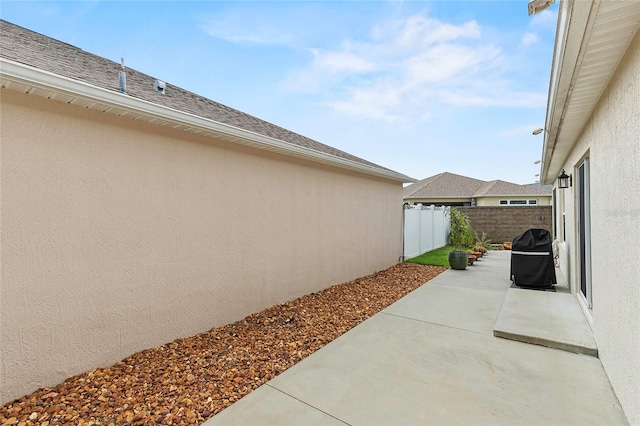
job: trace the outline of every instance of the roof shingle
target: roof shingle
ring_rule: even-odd
[[[40,34],[0,19],[0,57],[115,92],[120,93],[119,84],[119,74],[121,64],[93,54],[71,45]],[[143,100],[266,136],[291,144],[386,171],[394,171],[278,126],[188,91],[167,83],[165,94],[161,94],[153,90],[153,84],[156,78],[130,68],[126,68],[127,95]]]
[[[551,196],[551,192],[533,186],[516,184],[500,180],[484,181],[446,172],[423,179],[404,188],[404,198],[469,198],[493,196],[522,195],[530,196],[537,195]]]

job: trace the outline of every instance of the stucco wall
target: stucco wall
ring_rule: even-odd
[[[503,200],[536,200],[538,205],[543,206],[547,206],[551,205],[551,196],[513,196],[511,197],[481,197],[476,199],[476,206],[501,206],[500,201]]]
[[[95,367],[109,365],[130,354],[233,321],[277,303],[395,265],[401,254],[402,185],[229,145],[190,134],[3,90],[1,125],[1,403]]]
[[[470,203],[472,199],[468,198],[448,198],[434,199],[430,198],[428,199],[409,199],[404,201],[414,205],[421,203],[424,205],[435,205],[439,206],[443,205],[458,204]]]
[[[640,232],[640,146],[640,33],[638,33],[595,109],[578,142],[564,166],[566,170],[572,170],[575,181],[576,167],[587,154],[590,160],[591,234],[593,307],[589,315],[601,359],[612,385],[631,424],[640,424],[640,269],[640,262],[635,250]],[[566,247],[569,258],[569,274],[573,291],[578,287],[576,246],[576,185],[564,191],[567,220],[567,238]]]
[[[551,205],[551,197],[539,196],[534,196],[530,197],[481,197],[475,199],[476,206],[500,206],[500,200],[518,199],[537,200],[538,204],[537,205],[547,206]],[[440,199],[410,199],[405,201],[413,205],[420,203],[427,205],[452,205],[450,204],[459,205],[470,204],[473,200],[470,198],[444,198]]]

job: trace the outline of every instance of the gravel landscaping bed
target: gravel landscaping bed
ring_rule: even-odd
[[[383,271],[281,304],[249,316],[243,320],[190,337],[178,339],[161,347],[143,350],[109,367],[96,369],[70,378],[54,388],[43,388],[0,407],[0,425],[44,425],[75,424],[114,425],[199,424],[368,318],[444,271],[444,267],[402,263]]]

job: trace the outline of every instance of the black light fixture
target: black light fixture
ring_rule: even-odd
[[[564,169],[563,168],[561,173],[558,177],[558,184],[559,188],[564,189],[568,188],[573,185],[572,184],[572,175],[567,175]]]

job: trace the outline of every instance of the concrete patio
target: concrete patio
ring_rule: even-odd
[[[624,425],[627,421],[599,360],[590,329],[575,299],[569,294],[560,275],[556,293],[509,288],[510,251],[494,251],[463,271],[447,271],[342,336],[207,421],[205,425],[256,424],[352,424],[356,425],[421,424],[501,424]]]

